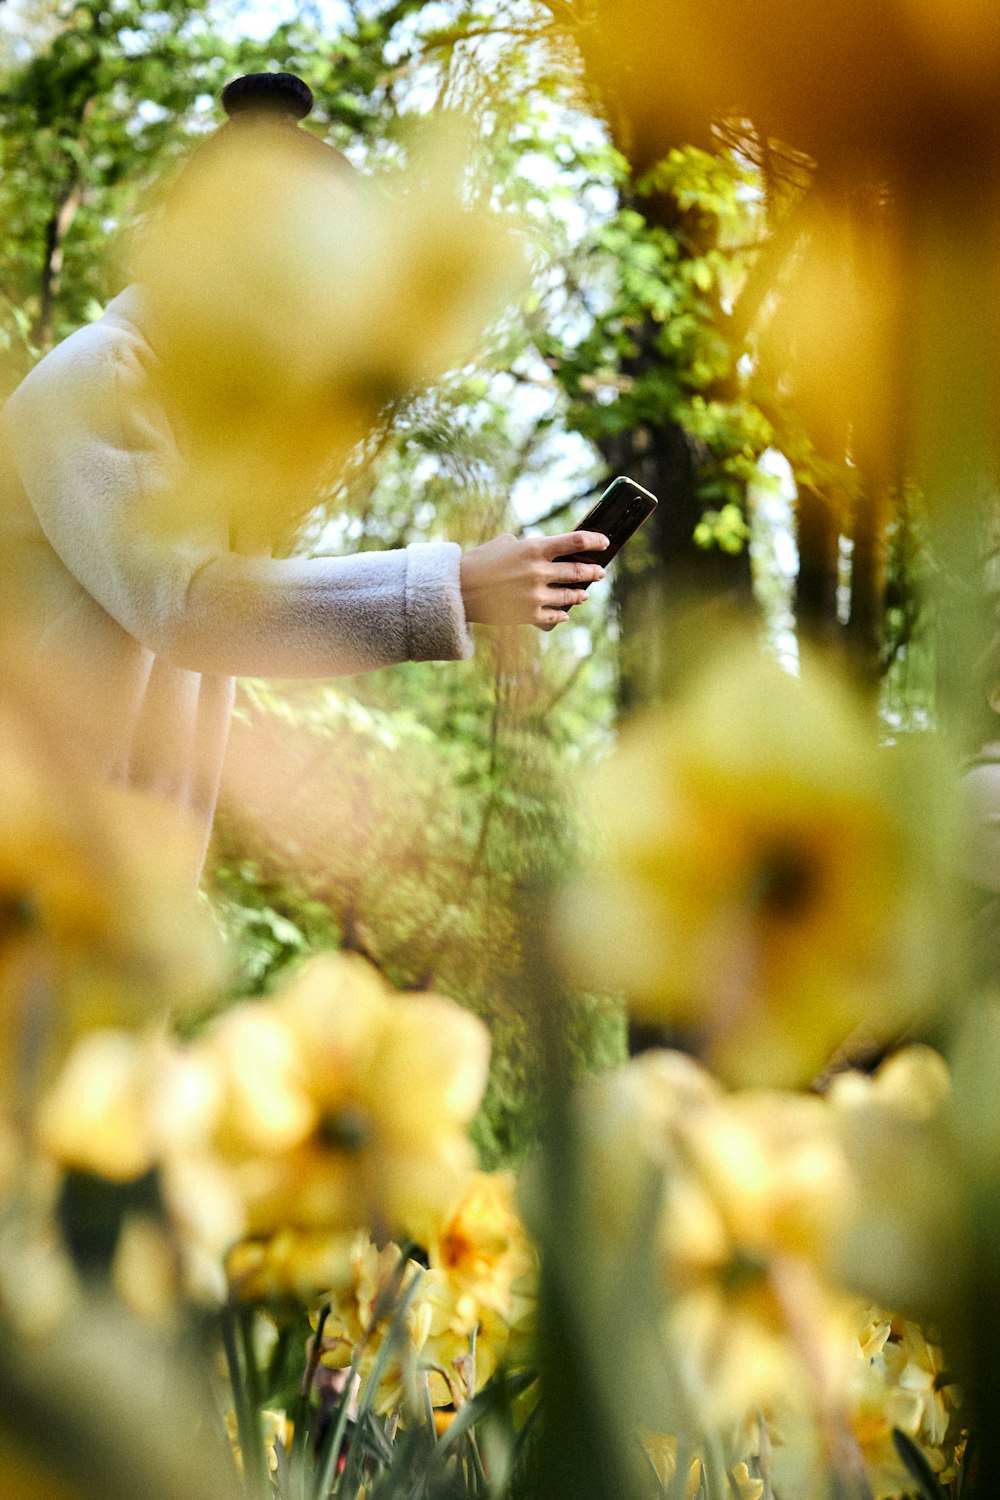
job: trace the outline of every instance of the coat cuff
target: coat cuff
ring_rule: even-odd
[[[413,543],[407,547],[405,603],[410,661],[466,659],[473,654],[473,640],[465,617],[460,582],[461,547],[453,542]]]

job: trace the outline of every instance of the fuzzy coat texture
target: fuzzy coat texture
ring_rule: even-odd
[[[190,812],[197,822],[203,853],[215,807],[237,677],[323,677],[361,672],[408,660],[465,658],[473,651],[460,594],[460,548],[454,543],[414,544],[402,550],[306,559],[281,559],[232,551],[228,536],[203,533],[166,539],[143,528],[144,503],[176,485],[183,461],[168,418],[149,393],[156,356],[142,330],[142,291],[131,287],[113,300],[100,320],[79,330],[48,354],[14,392],[0,416],[0,602],[15,620],[22,651],[54,663],[83,706],[87,757],[100,780],[141,789]]]

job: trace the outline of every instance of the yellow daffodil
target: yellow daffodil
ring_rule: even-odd
[[[935,942],[946,907],[940,878],[944,857],[933,800],[925,798],[921,825],[907,802],[908,763],[902,753],[878,748],[873,728],[845,687],[814,667],[793,678],[752,646],[730,644],[676,702],[628,732],[595,781],[593,802],[596,821],[604,837],[594,873],[566,895],[559,925],[560,948],[580,981],[624,992],[635,1015],[650,1021],[682,1021],[705,1035],[710,1060],[726,1078],[739,1083],[805,1082],[859,1022],[891,1026],[926,1000],[939,972]]]
[[[355,1236],[351,1232],[309,1231],[282,1229],[267,1240],[241,1240],[227,1252],[225,1264],[229,1287],[235,1297],[248,1302],[292,1301],[311,1302],[319,1292],[344,1283],[353,1257]]]
[[[488,1307],[505,1316],[511,1316],[518,1296],[523,1297],[537,1274],[537,1255],[517,1210],[515,1177],[511,1172],[477,1172],[471,1177],[458,1201],[440,1224],[427,1249],[430,1266],[443,1272],[454,1286],[473,1299],[479,1308]]]
[[[495,1371],[506,1350],[511,1323],[493,1307],[483,1303],[440,1268],[423,1269],[415,1260],[404,1261],[399,1247],[391,1243],[380,1250],[363,1233],[342,1244],[338,1276],[323,1293],[330,1306],[322,1330],[322,1360],[329,1368],[345,1369],[354,1363],[362,1390],[372,1374],[384,1340],[391,1334],[401,1340],[384,1367],[380,1385],[372,1400],[377,1411],[387,1415],[418,1395],[414,1382],[424,1377],[433,1407],[459,1405],[484,1386]],[[400,1324],[398,1309],[411,1289],[413,1293]]]
[[[0,1034],[3,1040],[4,1098],[25,1110],[75,1037],[95,1027],[138,1023],[160,1007],[201,995],[219,976],[217,941],[195,895],[186,824],[166,806],[94,786],[68,747],[65,720],[52,712],[52,702],[36,683],[29,689],[8,666],[0,688]]]
[[[676,1437],[644,1430],[639,1434],[642,1447],[664,1490],[669,1490],[677,1470],[677,1457],[678,1445]],[[741,1460],[733,1465],[730,1472],[740,1500],[760,1500],[764,1490],[763,1481],[750,1475],[748,1463]],[[694,1500],[701,1490],[703,1469],[702,1459],[696,1455],[690,1458],[688,1470],[686,1493],[690,1500]]]
[[[432,1405],[439,1406],[451,1404],[460,1405],[482,1388],[494,1373],[506,1354],[511,1324],[507,1317],[488,1302],[483,1302],[442,1271],[430,1270],[421,1291],[427,1318],[427,1335],[421,1351],[421,1366],[431,1372],[429,1382]]]
[[[951,1075],[945,1059],[929,1046],[917,1044],[908,1046],[891,1055],[871,1074],[846,1069],[832,1079],[828,1092],[830,1100],[838,1109],[848,1112],[853,1109],[884,1108],[904,1118],[917,1122],[932,1119],[940,1113],[951,1093]]]
[[[841,1308],[827,1281],[851,1179],[824,1100],[818,1097],[771,1094],[727,1096],[701,1067],[679,1054],[648,1052],[583,1090],[580,1113],[600,1283],[614,1286],[624,1255],[634,1252],[635,1233],[654,1204],[651,1277],[660,1285],[662,1328],[690,1405],[702,1421],[728,1424],[794,1390],[822,1404],[841,1384],[849,1350]]]
[[[850,1384],[849,1415],[852,1429],[861,1450],[876,1500],[889,1500],[910,1488],[912,1478],[901,1461],[892,1435],[898,1428],[918,1444],[934,1473],[942,1475],[955,1464],[956,1448],[960,1440],[960,1390],[947,1378],[943,1350],[929,1341],[918,1325],[871,1306],[861,1314],[860,1359]]]
[[[146,1036],[115,1030],[91,1032],[77,1044],[53,1084],[40,1101],[35,1120],[36,1138],[42,1151],[61,1166],[87,1172],[118,1182],[128,1182],[146,1173],[171,1154],[197,1147],[204,1135],[214,1101],[213,1081],[192,1055],[158,1035]]]
[[[470,152],[446,127],[431,128],[407,165],[373,184],[299,130],[278,131],[265,125],[221,134],[190,161],[140,242],[136,259],[159,363],[153,375],[185,433],[189,464],[166,503],[162,524],[202,527],[231,522],[240,541],[265,541],[306,511],[321,479],[388,404],[472,356],[486,327],[524,280],[524,260],[508,227],[496,213],[463,205],[460,191]]]
[[[218,1303],[226,1294],[221,1260],[227,1248],[245,1232],[245,1216],[229,1172],[208,1150],[208,1134],[218,1103],[217,1081],[194,1050],[170,1043],[163,1035],[107,1030],[90,1033],[77,1043],[38,1105],[33,1118],[33,1139],[42,1161],[61,1172],[76,1171],[127,1184],[155,1170],[169,1229],[140,1220],[126,1222],[113,1267],[113,1281],[127,1305],[161,1323],[182,1292],[196,1302]]]
[[[380,1249],[362,1232],[353,1237],[347,1254],[341,1261],[339,1278],[323,1294],[330,1307],[322,1327],[321,1362],[330,1369],[341,1370],[354,1366],[361,1390],[373,1377],[384,1339],[391,1335],[399,1341],[387,1361],[381,1361],[382,1374],[378,1391],[370,1393],[373,1407],[382,1416],[400,1408],[407,1394],[416,1399],[416,1367],[431,1329],[431,1311],[423,1294],[424,1270],[416,1261],[404,1260],[400,1248],[392,1242]],[[399,1313],[409,1293],[405,1314]]]
[[[466,1129],[479,1104],[488,1074],[489,1038],[484,1024],[452,1002],[427,994],[403,996],[391,991],[368,964],[355,957],[329,957],[311,959],[272,1001],[240,1005],[220,1018],[198,1049],[219,1084],[219,1104],[212,1134],[212,1147],[228,1164],[254,1237],[265,1237],[281,1229],[337,1229],[373,1224],[403,1231],[425,1244],[474,1165]]]
[[[260,1413],[263,1440],[269,1473],[273,1476],[277,1474],[279,1466],[278,1450],[284,1455],[288,1451],[294,1427],[284,1411],[263,1408]],[[238,1423],[235,1411],[231,1409],[226,1414],[225,1425],[235,1461],[240,1473],[244,1473],[244,1463],[238,1437]]]
[[[952,6],[941,0],[888,0],[875,11],[858,0],[799,7],[792,16],[778,0],[707,1],[597,0],[586,8],[567,8],[566,17],[579,20],[572,33],[584,53],[607,108],[628,138],[622,143],[640,163],[656,159],[679,140],[708,139],[710,123],[724,115],[752,121],[764,136],[776,136],[799,149],[838,161],[868,156],[896,166],[907,162],[915,173],[930,151],[972,128],[976,137],[991,138],[990,92],[1000,66],[1000,43],[992,10],[984,2]]]
[[[840,1249],[841,1273],[849,1283],[889,1305],[919,1316],[937,1315],[955,1299],[965,1271],[965,1248],[958,1226],[962,1221],[965,1166],[952,1126],[949,1071],[943,1059],[929,1047],[912,1046],[888,1058],[872,1076],[851,1072],[836,1076],[828,1092],[832,1115],[855,1182],[855,1199]]]

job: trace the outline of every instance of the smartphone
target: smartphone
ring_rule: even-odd
[[[590,551],[561,556],[554,560],[561,562],[588,561],[605,565],[613,559],[624,544],[657,507],[658,501],[651,493],[627,477],[618,477],[612,481],[591,511],[575,526],[573,530],[600,532],[609,538],[609,546],[602,551]]]

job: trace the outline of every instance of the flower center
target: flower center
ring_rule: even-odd
[[[757,1287],[766,1280],[768,1272],[766,1260],[738,1248],[725,1265],[720,1268],[719,1278],[724,1293],[738,1295]]]
[[[28,893],[15,891],[0,894],[0,938],[15,933],[26,931],[33,927],[37,921],[38,913],[34,902]]]
[[[791,846],[778,846],[766,852],[758,867],[751,891],[751,900],[754,907],[766,915],[781,920],[800,918],[814,901],[818,886],[816,862],[807,851]]]
[[[317,1136],[321,1143],[329,1148],[351,1154],[357,1154],[368,1144],[372,1133],[369,1119],[358,1107],[346,1106],[322,1116],[317,1128]]]

